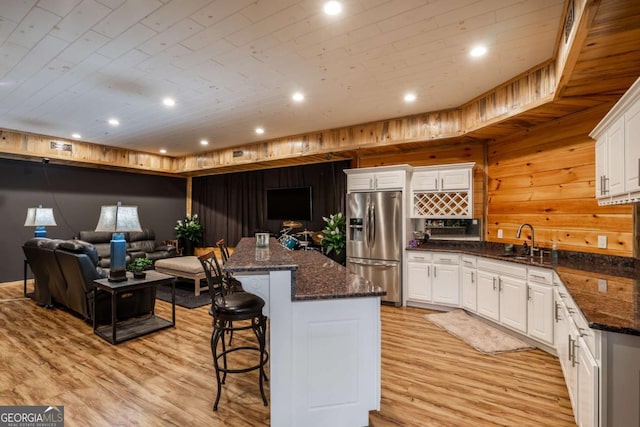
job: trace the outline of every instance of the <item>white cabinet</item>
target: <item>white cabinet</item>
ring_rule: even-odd
[[[460,303],[460,271],[459,267],[460,259],[460,255],[449,253],[434,253],[432,267],[433,271],[432,282],[432,299],[434,303],[458,306]]]
[[[412,202],[411,217],[416,218],[469,218],[473,216],[472,190],[473,163],[464,163],[439,166],[414,167],[411,179],[411,192]]]
[[[503,325],[522,333],[527,333],[527,274],[526,267],[517,264],[479,259],[477,263],[477,313],[483,316],[498,322]]]
[[[636,102],[625,114],[625,135],[630,135],[626,138],[625,149],[625,191],[632,193],[636,193],[640,192],[640,108],[640,102]]]
[[[432,298],[431,285],[431,254],[427,252],[409,252],[407,256],[407,299],[422,302],[430,302]]]
[[[527,285],[525,280],[509,276],[502,275],[498,277],[500,296],[500,323],[503,325],[520,332],[527,333]]]
[[[462,292],[462,307],[466,310],[473,312],[477,312],[477,272],[476,268],[477,258],[472,256],[463,255],[462,260],[461,272]]]
[[[598,171],[598,175],[596,175],[596,195],[599,200],[606,201],[610,201],[613,196],[617,196],[624,193],[624,132],[625,128],[624,123],[624,117],[620,117],[617,121],[612,124],[598,139],[596,146],[596,171]]]
[[[527,328],[529,336],[550,345],[554,345],[554,337],[553,310],[554,302],[552,282],[553,272],[548,269],[541,269],[533,267],[528,267],[528,314]]]
[[[574,414],[576,424],[581,427],[599,426],[599,366],[593,354],[594,348],[590,340],[591,334],[582,327],[586,322],[565,290],[560,287],[554,292],[555,304],[555,330],[558,356],[563,372]]]
[[[600,205],[605,205],[640,201],[640,137],[640,80],[639,78],[589,135],[596,140],[596,197]]]
[[[454,165],[446,168],[433,167],[415,168],[412,177],[411,185],[412,189],[417,191],[421,190],[426,191],[444,191],[467,190],[471,189],[471,168],[467,166],[459,167]]]
[[[460,306],[460,301],[459,254],[441,252],[410,251],[407,256],[407,299],[411,301],[447,305]]]
[[[411,168],[407,165],[401,165],[399,166],[392,166],[352,169],[345,170],[347,177],[347,192],[356,191],[391,190],[404,190],[407,171]]]

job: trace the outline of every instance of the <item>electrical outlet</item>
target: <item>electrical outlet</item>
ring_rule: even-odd
[[[607,236],[605,235],[599,235],[598,238],[598,248],[601,248],[606,249],[607,247]]]
[[[502,229],[498,229],[497,232],[497,237],[500,239],[504,238],[503,237],[503,231]]]
[[[607,292],[607,289],[608,283],[606,279],[598,279],[598,290],[601,292]]]

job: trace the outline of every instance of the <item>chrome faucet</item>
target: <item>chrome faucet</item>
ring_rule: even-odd
[[[537,250],[535,247],[534,229],[532,225],[527,223],[522,223],[519,227],[517,231],[516,238],[520,238],[523,227],[527,226],[530,228],[531,232],[531,246],[529,255],[532,257],[534,256],[534,251]]]

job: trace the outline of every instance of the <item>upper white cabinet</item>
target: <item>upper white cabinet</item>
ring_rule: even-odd
[[[472,190],[472,174],[474,163],[464,163],[439,166],[414,167],[411,179],[411,188],[412,204],[411,217],[416,218],[469,218],[473,217]]]
[[[347,175],[347,192],[360,191],[393,190],[404,190],[407,172],[411,167],[407,165],[400,165],[398,166],[388,166],[367,168],[349,169],[344,171]]]
[[[600,205],[604,205],[635,202],[640,200],[640,79],[638,79],[629,90],[618,102],[589,135],[596,140],[596,197]]]

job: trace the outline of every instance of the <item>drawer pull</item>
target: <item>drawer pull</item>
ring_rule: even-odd
[[[531,273],[531,277],[537,279],[541,280],[545,280],[546,282],[546,278],[543,276],[532,274]]]

